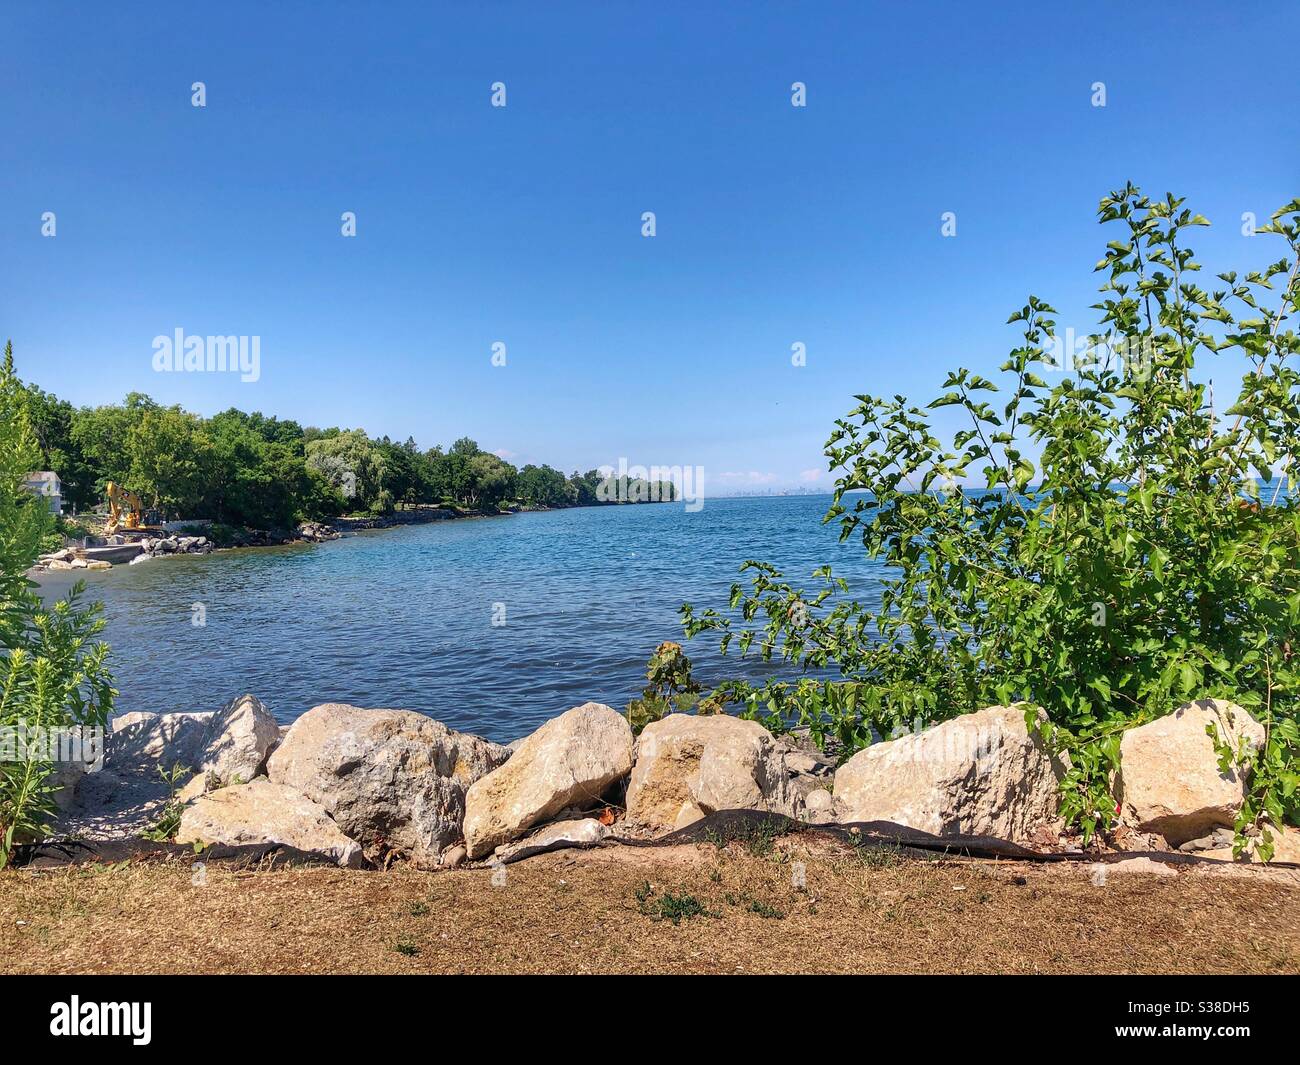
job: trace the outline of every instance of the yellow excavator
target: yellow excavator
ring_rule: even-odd
[[[136,494],[111,481],[105,484],[109,507],[109,515],[105,530],[106,534],[111,535],[122,529],[135,530],[146,528],[144,518],[144,507],[141,498]]]

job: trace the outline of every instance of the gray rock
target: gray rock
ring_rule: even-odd
[[[786,770],[792,775],[805,776],[827,776],[833,774],[836,767],[836,759],[819,750],[809,736],[790,734],[785,734],[774,738],[775,748],[783,757]]]
[[[159,772],[170,772],[177,765],[187,768],[195,767],[212,712],[159,714],[134,712],[113,717],[105,746],[104,769],[83,775],[61,801],[61,814],[55,826],[58,833],[96,840],[124,838],[138,835],[155,824],[173,793]]]
[[[209,778],[209,789],[213,784],[224,785],[250,781],[262,772],[269,754],[280,741],[280,727],[262,702],[250,693],[233,700],[209,719],[193,769]]]
[[[261,843],[275,843],[329,855],[342,867],[356,867],[363,863],[361,846],[341,832],[322,807],[294,789],[259,778],[248,783],[223,788],[200,797],[185,809],[176,838],[178,843],[224,844],[233,846]]]
[[[291,786],[322,806],[345,834],[377,852],[393,851],[411,857],[423,865],[435,865],[440,851],[460,840],[466,789],[509,757],[505,748],[481,738],[455,731],[421,714],[405,710],[365,709],[343,704],[321,704],[297,719],[267,762],[268,774],[273,782]]]
[[[833,795],[828,791],[821,788],[809,792],[805,798],[805,820],[812,824],[827,824],[835,820]]]
[[[463,834],[470,859],[483,857],[574,803],[591,802],[631,771],[633,736],[626,719],[610,707],[596,703],[585,703],[549,721],[526,739],[504,764],[476,782],[467,791]]]
[[[1027,839],[1036,829],[1057,823],[1059,781],[1066,768],[1050,754],[1038,733],[1027,730],[1023,706],[986,708],[900,738],[871,745],[853,756],[834,775],[834,795],[840,822],[888,821],[935,834],[983,834],[1014,841]]]
[[[194,769],[205,741],[208,723],[213,715],[211,711],[198,713],[130,714],[114,718],[106,746],[106,760],[109,767],[120,772],[143,771],[153,774],[160,765],[166,771],[177,765]]]
[[[1219,828],[1207,835],[1184,843],[1179,846],[1178,850],[1185,853],[1191,853],[1232,847],[1234,842],[1235,834],[1231,828]]]

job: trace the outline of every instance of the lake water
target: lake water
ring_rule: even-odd
[[[817,565],[832,561],[859,598],[876,598],[873,577],[859,546],[837,544],[838,525],[820,525],[830,497],[794,496],[715,500],[694,514],[675,504],[588,508],[444,522],[363,533],[330,543],[169,557],[84,575],[90,596],[105,603],[120,712],[214,710],[238,693],[253,692],[286,724],[321,701],[418,710],[456,727],[505,743],[575,704],[593,699],[620,708],[643,687],[645,662],[660,640],[683,640],[677,611],[682,601],[723,609],[741,560],[760,559],[783,567],[793,583],[812,587],[808,575]],[[719,657],[715,639],[700,638],[685,645],[703,682],[756,674],[734,655]],[[42,595],[61,595],[72,582],[68,573],[43,575]],[[206,624],[191,624],[200,604]]]

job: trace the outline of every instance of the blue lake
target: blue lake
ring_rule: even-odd
[[[876,599],[873,574],[858,544],[838,545],[838,524],[820,524],[831,497],[793,496],[717,500],[690,514],[679,504],[587,508],[438,523],[363,533],[325,544],[166,557],[85,575],[89,596],[104,602],[121,710],[186,711],[214,709],[242,691],[257,694],[286,724],[317,703],[330,701],[418,710],[460,729],[508,742],[576,703],[594,699],[620,708],[643,687],[646,659],[662,639],[683,639],[677,611],[682,601],[723,609],[741,560],[760,559],[782,567],[792,583],[811,587],[810,571],[830,561],[860,599]],[[722,659],[713,640],[702,637],[685,645],[703,682],[757,674],[733,653]],[[41,593],[58,596],[73,582],[64,573],[44,575]],[[206,624],[193,625],[198,603]]]

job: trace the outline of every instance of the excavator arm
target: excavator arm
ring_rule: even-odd
[[[140,529],[143,525],[143,503],[139,496],[110,481],[105,485],[109,506],[109,516],[105,532],[111,535],[121,528],[132,530]]]

